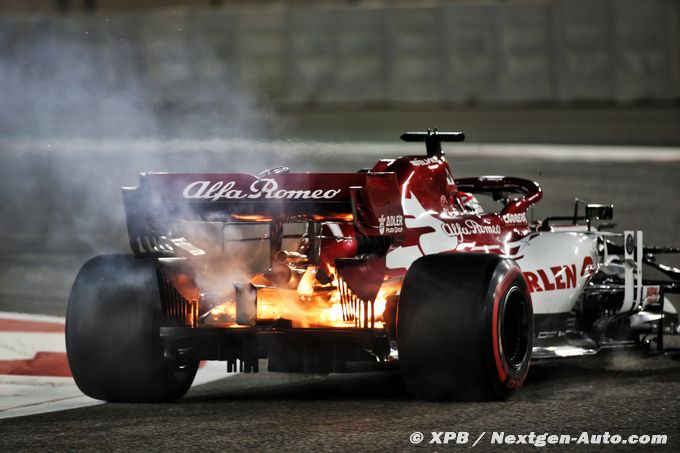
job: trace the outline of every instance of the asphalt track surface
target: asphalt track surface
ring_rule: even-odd
[[[519,434],[539,433],[580,435],[584,430],[591,434],[667,434],[669,444],[657,447],[624,445],[606,446],[609,451],[680,451],[680,357],[619,350],[597,356],[535,364],[523,389],[511,400],[500,403],[430,403],[411,399],[397,373],[318,376],[279,374],[238,375],[193,389],[179,403],[162,405],[104,405],[0,421],[0,451],[41,450],[114,450],[399,451],[458,451],[469,448],[478,436],[485,433],[475,450],[526,451],[535,448],[527,445],[491,445],[491,431]],[[0,178],[3,197],[0,266],[0,310],[63,315],[68,289],[81,261],[100,251],[125,250],[124,226],[117,185],[134,183],[134,174],[141,169],[226,171],[233,167],[254,172],[272,164],[289,163],[293,169],[350,171],[370,165],[377,157],[393,155],[391,145],[368,147],[366,152],[345,146],[305,144],[284,155],[273,146],[243,154],[244,144],[234,145],[225,152],[215,152],[213,144],[177,144],[153,150],[108,150],[87,154],[75,145],[43,144],[32,146],[5,146]],[[680,244],[680,159],[630,160],[588,157],[576,148],[555,159],[511,152],[490,154],[479,148],[466,148],[464,153],[449,152],[454,175],[503,174],[527,177],[541,182],[546,194],[536,211],[536,217],[571,212],[574,195],[593,202],[614,202],[618,228],[643,228],[647,243]],[[428,445],[431,431],[467,431],[471,439],[467,444]],[[591,451],[602,448],[591,445],[547,446],[551,450]],[[421,445],[412,445],[408,437],[417,430],[426,436]]]
[[[467,431],[474,440],[483,432],[486,437],[473,449],[479,451],[531,451],[535,447],[524,445],[491,445],[491,431],[519,434],[540,433],[580,435],[584,431],[590,434],[667,434],[670,442],[664,446],[642,448],[628,445],[604,446],[607,451],[678,451],[680,436],[677,425],[680,412],[680,360],[637,353],[616,353],[534,367],[524,388],[515,398],[503,403],[431,403],[412,399],[404,389],[398,374],[320,377],[266,374],[237,376],[195,388],[179,403],[159,405],[134,405],[110,404],[2,421],[0,443],[3,451],[53,450],[160,451],[172,450],[209,451],[454,451],[469,450],[473,440],[465,445],[428,445],[431,431]],[[548,446],[549,450],[594,451],[600,447],[591,445]],[[408,437],[416,431],[426,434],[423,443],[414,447]]]

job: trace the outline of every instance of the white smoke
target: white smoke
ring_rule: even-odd
[[[78,270],[69,263],[63,271],[43,275],[44,286],[31,292],[36,267],[46,256],[71,257],[61,262],[78,263],[98,253],[130,253],[120,186],[136,186],[140,171],[186,172],[258,172],[284,163],[294,170],[315,170],[320,156],[332,157],[335,148],[309,144],[259,142],[286,125],[273,114],[273,109],[222,55],[219,43],[187,38],[184,19],[168,17],[166,10],[154,13],[80,16],[7,15],[0,17],[0,189],[3,198],[0,204],[0,253],[14,258],[3,260],[1,273],[13,277],[0,280],[0,309],[17,310],[3,293],[48,295],[60,308],[44,307],[36,310],[56,314],[63,313],[70,283]],[[15,257],[34,255],[24,267]],[[346,170],[353,169],[351,161],[345,161]],[[331,169],[332,161],[321,165]]]

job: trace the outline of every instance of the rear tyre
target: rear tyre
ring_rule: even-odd
[[[471,401],[501,400],[509,397],[521,386],[528,372],[533,341],[533,313],[529,291],[522,273],[514,261],[491,254],[457,253],[424,256],[413,263],[405,276],[398,308],[397,333],[400,366],[407,386],[417,397],[430,400],[446,401],[450,400]]]
[[[66,344],[69,363],[75,381],[82,392],[93,398],[113,402],[168,402],[178,399],[188,391],[197,370],[197,362],[180,366],[164,356],[159,327],[172,320],[163,319],[156,261],[148,259],[136,259],[129,255],[106,255],[93,258],[84,265],[76,278],[69,299],[66,323]]]

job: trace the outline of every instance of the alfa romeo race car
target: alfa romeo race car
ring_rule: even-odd
[[[522,386],[532,360],[593,354],[604,348],[638,345],[663,351],[663,335],[677,332],[677,314],[665,295],[680,292],[680,270],[656,262],[656,253],[678,253],[679,248],[645,247],[641,231],[610,232],[613,206],[576,201],[572,215],[533,220],[531,207],[543,197],[538,183],[517,177],[487,176],[454,179],[440,144],[464,140],[462,132],[405,132],[402,140],[425,143],[427,154],[379,160],[372,168],[354,173],[292,173],[284,166],[258,174],[141,174],[138,187],[122,188],[132,255],[99,255],[82,266],[73,286],[68,306],[66,333],[68,359],[76,383],[85,394],[101,400],[121,402],[173,401],[187,393],[201,360],[225,360],[227,372],[256,372],[265,365],[270,372],[334,373],[399,367],[409,390],[418,397],[433,400],[491,400],[508,398]]]

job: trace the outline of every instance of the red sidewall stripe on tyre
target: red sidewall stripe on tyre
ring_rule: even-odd
[[[508,288],[514,279],[519,273],[516,267],[514,267],[508,272],[494,296],[492,322],[492,339],[494,360],[500,381],[505,385],[507,384],[509,370],[501,355],[499,340],[500,333],[499,326],[498,314],[501,298],[505,295]]]

